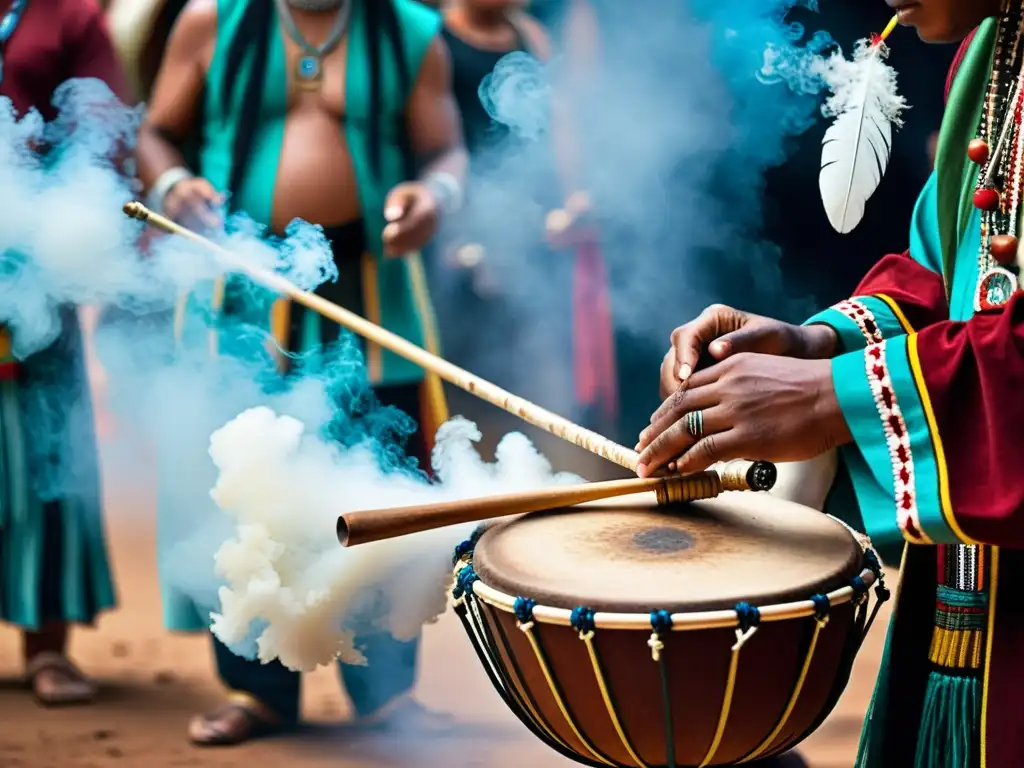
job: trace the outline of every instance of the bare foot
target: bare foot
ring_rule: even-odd
[[[97,692],[96,687],[74,664],[63,655],[53,652],[43,652],[34,655],[26,664],[26,677],[38,702],[44,706],[66,706],[90,703],[94,700]]]
[[[188,732],[191,742],[197,746],[228,746],[240,744],[253,739],[269,735],[282,729],[279,719],[256,699],[250,697],[234,696],[228,702],[212,712],[194,717],[189,724]]]

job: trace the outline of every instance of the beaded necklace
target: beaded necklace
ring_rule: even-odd
[[[4,71],[3,62],[3,55],[7,44],[14,33],[28,5],[29,0],[14,0],[11,7],[0,21],[0,83],[2,83]]]
[[[968,158],[981,167],[973,200],[975,207],[981,210],[981,243],[978,256],[979,278],[975,293],[974,310],[979,311],[997,309],[1007,303],[1019,287],[1015,264],[1021,244],[1017,236],[1021,201],[1021,189],[1024,182],[1024,133],[1021,129],[1022,108],[1024,104],[1024,50],[1021,45],[1021,26],[1024,14],[1020,0],[1005,0],[998,28],[993,65],[977,137],[968,144]]]

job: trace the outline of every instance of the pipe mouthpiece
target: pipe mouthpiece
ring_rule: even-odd
[[[137,201],[133,201],[126,203],[123,207],[123,212],[131,218],[141,221],[145,221],[149,216],[149,210],[141,203]]]
[[[774,486],[778,477],[777,467],[772,463],[767,461],[754,461],[749,468],[746,475],[747,484],[752,491],[770,491]]]
[[[339,543],[344,547],[348,547],[349,545],[350,534],[349,527],[344,515],[338,516],[336,527],[336,533]]]

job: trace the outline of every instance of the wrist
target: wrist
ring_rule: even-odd
[[[803,345],[802,354],[806,359],[829,360],[835,356],[838,348],[838,335],[832,327],[823,323],[815,323],[801,327],[801,334],[803,338]]]
[[[423,178],[421,183],[431,194],[436,202],[439,213],[443,215],[449,215],[456,212],[461,208],[463,200],[462,187],[458,180],[450,173],[437,171],[429,173]]]
[[[841,407],[834,384],[832,360],[823,361],[821,379],[819,383],[819,395],[817,399],[818,417],[825,426],[825,432],[828,437],[827,444],[830,449],[844,446],[853,442],[853,436]]]
[[[167,198],[175,187],[182,181],[195,178],[190,170],[182,166],[175,166],[163,172],[152,185],[146,200],[147,208],[161,214],[166,214],[165,206]]]

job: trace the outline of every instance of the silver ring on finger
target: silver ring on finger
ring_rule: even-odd
[[[700,410],[691,411],[686,414],[686,425],[688,433],[696,440],[700,440],[704,433],[703,412]]]

